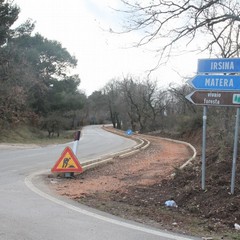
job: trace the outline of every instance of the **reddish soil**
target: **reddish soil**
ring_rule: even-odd
[[[229,176],[211,175],[213,179],[207,177],[207,191],[201,191],[201,169],[199,156],[189,165],[182,170],[179,167],[189,159],[193,153],[189,147],[183,144],[176,143],[156,137],[149,136],[145,136],[151,143],[148,148],[128,157],[115,159],[113,161],[88,170],[72,179],[64,179],[58,178],[51,186],[58,193],[85,204],[92,207],[129,219],[148,224],[156,227],[199,236],[214,236],[214,239],[239,239],[240,233],[233,229],[233,224],[240,221],[240,196],[239,185],[236,189],[236,194],[233,196],[229,194]],[[208,165],[208,169],[215,168],[215,172],[221,168],[225,171],[230,171],[229,166],[222,162],[217,165]],[[172,198],[176,201],[178,208],[168,208],[164,206],[165,201]],[[214,157],[214,150],[212,152],[210,157]],[[175,172],[175,177],[170,175]]]

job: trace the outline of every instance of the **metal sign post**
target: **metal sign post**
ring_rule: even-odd
[[[76,131],[74,137],[73,152],[76,156],[77,155],[77,151],[78,145],[80,139],[81,133],[81,131],[77,131],[77,133]]]
[[[239,122],[240,108],[237,108],[236,120],[235,127],[234,145],[232,168],[231,186],[231,194],[234,194],[235,183],[236,167],[237,154],[238,148],[238,140],[239,126]]]
[[[77,156],[77,150],[80,137],[81,133],[81,131],[77,131],[76,133],[75,131],[74,137],[74,141],[72,150],[75,156]],[[66,178],[70,178],[74,176],[74,172],[66,172],[65,175]]]
[[[233,159],[232,166],[231,189],[231,194],[234,194],[235,182],[236,166],[238,143],[238,139],[240,111],[240,58],[229,58],[225,59],[198,59],[198,74],[192,79],[187,82],[198,91],[193,92],[186,96],[189,101],[196,105],[203,105],[203,122],[202,145],[202,189],[205,190],[206,161],[205,157],[206,149],[206,132],[207,110],[207,106],[226,106],[237,107],[236,121],[234,139]]]
[[[202,189],[205,190],[205,184],[206,168],[206,131],[207,115],[207,106],[204,106],[203,109],[203,123],[202,140]]]

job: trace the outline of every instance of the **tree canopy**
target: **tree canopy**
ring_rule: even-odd
[[[17,6],[5,1],[6,0],[0,0],[0,45],[2,45],[7,42],[7,39],[12,36],[13,31],[12,33],[11,27],[16,20],[17,20],[20,10]]]
[[[56,131],[67,128],[75,128],[82,124],[89,123],[93,124],[111,122],[115,128],[124,129],[130,128],[139,131],[151,131],[165,128],[176,130],[177,122],[182,123],[184,129],[189,125],[183,121],[188,121],[192,114],[198,114],[197,108],[189,104],[184,96],[191,91],[189,86],[185,85],[177,87],[171,86],[169,90],[158,89],[156,82],[152,82],[148,78],[140,79],[130,75],[121,79],[113,79],[107,83],[103,89],[93,93],[88,98],[79,88],[81,81],[77,74],[70,74],[77,65],[77,59],[73,56],[57,40],[50,40],[38,33],[33,35],[35,22],[28,20],[13,29],[13,23],[18,19],[19,8],[8,1],[0,0],[0,129],[14,126],[20,123],[29,123],[45,129],[51,134]],[[180,43],[184,43],[182,50],[189,44],[194,43],[200,39],[203,44],[201,50],[207,50],[214,55],[224,57],[234,57],[239,55],[239,15],[240,7],[238,1],[234,0],[230,1],[186,0],[173,1],[167,0],[136,1],[122,0],[126,7],[125,11],[128,23],[126,26],[128,31],[140,31],[142,37],[139,42],[139,46],[155,41],[160,41],[162,47],[157,49],[162,57],[169,56]],[[192,126],[199,126],[199,120],[198,116],[192,120]]]
[[[34,26],[34,22],[28,20],[14,29],[12,27],[13,23],[17,20],[19,12],[19,8],[7,1],[0,0],[0,82],[1,86],[0,91],[0,123],[1,127],[12,126],[19,123],[38,119],[38,123],[42,117],[48,119],[51,114],[51,119],[60,119],[59,116],[65,114],[65,119],[71,116],[69,121],[71,122],[72,115],[67,113],[73,111],[81,110],[86,97],[79,91],[80,79],[78,75],[71,75],[71,70],[77,66],[77,61],[57,40],[50,40],[37,33],[33,35]]]

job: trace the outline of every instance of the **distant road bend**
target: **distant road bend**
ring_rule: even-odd
[[[197,239],[151,228],[133,222],[127,221],[82,205],[70,200],[57,196],[49,192],[41,180],[39,173],[51,168],[57,160],[65,147],[68,146],[72,147],[72,143],[67,144],[35,148],[7,148],[0,145],[0,162],[1,166],[0,183],[0,192],[1,196],[0,201],[0,240],[64,240],[68,239],[75,240],[83,239],[90,240],[184,240]],[[80,162],[85,162],[97,157],[107,155],[133,147],[136,143],[129,139],[121,137],[105,131],[99,126],[88,126],[83,129],[82,135],[78,149],[77,156]]]

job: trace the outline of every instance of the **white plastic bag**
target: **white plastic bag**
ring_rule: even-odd
[[[170,207],[178,207],[175,201],[173,200],[168,200],[165,202],[165,206]]]

